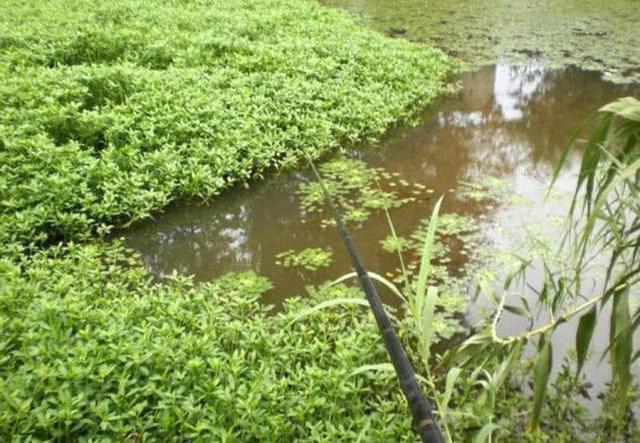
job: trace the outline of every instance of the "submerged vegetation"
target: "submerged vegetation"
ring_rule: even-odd
[[[383,32],[438,47],[464,60],[472,66],[492,64],[499,60],[517,63],[530,63],[531,57],[549,67],[573,66],[602,72],[606,79],[622,83],[640,83],[640,55],[637,48],[640,35],[636,20],[640,13],[640,4],[633,0],[614,0],[604,3],[597,0],[544,0],[533,3],[526,0],[492,0],[480,2],[472,0],[398,0],[391,2],[384,0],[321,0],[324,4],[341,7],[361,13],[365,21]]]

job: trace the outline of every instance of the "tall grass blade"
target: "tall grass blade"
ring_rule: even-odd
[[[552,350],[551,339],[547,334],[543,334],[540,339],[539,348],[534,370],[534,383],[533,387],[534,391],[534,398],[532,414],[528,428],[530,432],[538,428],[540,420],[542,407],[546,394],[547,386],[552,366]]]
[[[437,287],[430,286],[427,291],[422,311],[420,317],[420,322],[421,336],[420,345],[422,349],[422,354],[425,365],[428,365],[428,361],[430,357],[430,351],[434,333],[433,322],[437,298]]]
[[[426,294],[426,289],[428,278],[430,271],[430,267],[433,250],[433,246],[435,234],[438,222],[438,216],[443,197],[441,197],[434,206],[427,230],[427,232],[422,250],[420,269],[415,297],[416,301],[415,312],[416,310],[416,318],[419,318],[422,312]]]
[[[376,273],[369,271],[367,271],[368,276],[373,279],[379,282],[385,286],[395,295],[402,300],[406,301],[404,296],[400,290],[390,281],[384,277]],[[359,276],[354,272],[346,274],[331,282],[331,286],[338,284],[350,279],[356,278]]]
[[[337,298],[325,301],[318,304],[314,306],[304,310],[290,321],[287,326],[289,326],[301,320],[322,310],[333,307],[338,306],[351,305],[355,305],[368,306],[368,302],[364,298],[344,297],[342,298]]]

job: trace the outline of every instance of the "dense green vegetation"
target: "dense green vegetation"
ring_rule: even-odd
[[[294,165],[305,151],[316,158],[343,143],[378,137],[385,128],[419,108],[443,90],[452,64],[442,53],[388,38],[360,27],[343,14],[306,1],[152,2],[129,0],[100,5],[83,2],[3,2],[0,8],[0,134],[0,192],[3,196],[0,212],[0,246],[14,254],[20,246],[83,238],[146,217],[176,198],[210,197],[233,184],[261,176],[266,170]]]
[[[4,1],[0,6],[0,425],[2,440],[259,441],[413,441],[410,419],[373,322],[357,289],[339,284],[308,287],[308,297],[288,299],[278,314],[260,302],[272,284],[253,273],[231,274],[202,285],[176,273],[162,282],[153,281],[134,252],[100,238],[113,229],[150,217],[172,201],[187,198],[207,199],[232,186],[299,163],[307,154],[316,159],[341,145],[372,139],[446,90],[455,63],[441,52],[365,30],[349,16],[305,0],[167,1],[119,0],[103,6],[82,1]],[[377,277],[405,303],[406,317],[397,323],[449,439],[567,440],[603,436],[637,439],[639,428],[630,411],[635,392],[630,367],[637,357],[632,341],[640,316],[631,299],[638,282],[638,101],[605,107],[605,117],[588,145],[578,187],[586,186],[585,212],[573,211],[578,231],[570,231],[569,269],[547,270],[538,308],[550,311],[551,321],[536,329],[529,305],[510,305],[506,300],[515,276],[506,277],[503,293],[491,294],[494,312],[461,347],[455,343],[463,328],[469,280],[449,272],[452,246],[462,242],[461,253],[474,257],[479,247],[477,222],[466,216],[434,213],[410,235],[373,239],[383,250],[408,256],[399,272]],[[355,226],[376,212],[431,198],[432,190],[361,162],[338,159],[320,168],[347,219]],[[589,341],[610,300],[612,378],[603,413],[595,420],[576,401],[585,384],[579,372],[589,350]],[[536,36],[527,47],[521,39],[507,52],[562,57],[627,80],[635,78],[625,43],[586,48],[612,53],[607,63],[589,52],[572,52]],[[609,280],[601,293],[585,302],[580,291],[583,261],[592,246],[612,249]],[[552,333],[564,319],[581,314],[576,362],[568,357],[557,374],[551,375]],[[461,183],[459,197],[473,203],[505,199],[509,185],[486,177],[477,182]],[[331,251],[319,247],[279,254],[282,265],[314,270],[331,264]],[[501,336],[496,329],[505,310],[523,317],[532,327],[520,336]],[[324,204],[316,182],[300,188],[303,211],[322,212]],[[585,22],[570,28],[580,40],[602,41],[597,23]],[[479,59],[496,48],[492,29],[483,29],[492,44],[475,48]],[[507,41],[515,35],[502,23],[494,28]],[[436,348],[440,339],[452,339],[448,354]],[[622,36],[634,35],[620,18]],[[532,13],[530,25],[547,17]],[[318,222],[331,230],[330,219]]]
[[[99,244],[77,245],[37,253],[22,267],[4,259],[0,264],[2,274],[0,364],[0,435],[4,441],[30,436],[39,439],[75,440],[81,437],[106,437],[121,441],[129,434],[141,434],[145,441],[217,440],[271,441],[355,439],[359,435],[367,441],[386,441],[410,435],[410,417],[403,412],[405,406],[393,380],[378,374],[351,375],[359,366],[384,360],[384,355],[373,320],[360,308],[342,309],[291,323],[302,309],[327,298],[357,296],[359,291],[340,286],[320,290],[315,298],[289,299],[283,313],[271,316],[259,296],[271,287],[267,280],[252,273],[232,275],[196,287],[189,278],[176,275],[164,284],[151,284],[149,275],[136,265],[136,259],[116,244]]]
[[[204,285],[194,285],[189,278],[176,276],[163,283],[153,283],[132,251],[94,239],[112,229],[148,217],[177,198],[210,198],[227,187],[297,163],[305,153],[316,158],[343,144],[377,137],[390,125],[409,116],[444,90],[454,63],[441,52],[390,39],[359,26],[346,15],[303,0],[260,0],[188,2],[123,0],[109,3],[6,1],[0,5],[0,325],[0,439],[73,440],[91,438],[156,441],[213,440],[268,441],[361,439],[368,441],[411,439],[411,424],[394,381],[384,375],[351,373],[361,365],[385,361],[372,320],[361,308],[322,313],[303,322],[291,323],[314,300],[358,294],[345,286],[319,290],[310,301],[290,300],[282,313],[272,317],[259,299],[271,284],[252,274],[231,275]]]

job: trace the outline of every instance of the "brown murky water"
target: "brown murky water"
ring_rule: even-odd
[[[615,85],[601,80],[599,74],[575,69],[549,70],[537,65],[517,66],[498,64],[462,74],[460,92],[433,105],[422,115],[417,126],[393,128],[379,144],[348,151],[347,155],[400,174],[406,181],[422,183],[435,191],[413,203],[390,211],[400,235],[409,235],[429,213],[435,198],[445,195],[442,212],[457,212],[479,219],[487,246],[500,250],[512,249],[514,233],[526,226],[545,226],[554,218],[566,215],[566,202],[561,199],[543,200],[551,175],[561,150],[574,130],[604,104],[618,97],[639,94],[640,87]],[[284,297],[305,294],[305,286],[331,280],[351,271],[351,264],[334,228],[320,228],[319,218],[308,217],[301,209],[297,190],[300,183],[312,179],[309,170],[281,174],[253,184],[250,189],[239,188],[228,191],[208,205],[176,204],[152,221],[124,232],[126,243],[141,253],[146,266],[160,279],[175,270],[204,281],[231,271],[252,270],[271,279],[275,287],[265,296],[265,302],[278,305]],[[378,242],[389,234],[383,213],[375,213],[359,229],[351,228],[352,234],[368,269],[381,274],[396,272],[398,265],[395,255],[384,251]],[[480,205],[458,200],[454,191],[459,181],[484,175],[496,176],[508,181],[514,193],[526,198],[528,205],[492,204]],[[275,255],[287,249],[300,250],[310,247],[329,247],[334,253],[333,265],[313,273],[275,265]],[[573,346],[576,324],[572,322],[560,326],[554,337],[555,354],[562,355]],[[599,364],[594,358],[585,368],[596,388],[602,387],[609,377],[608,364]],[[579,159],[577,155],[561,174],[555,189],[568,192],[573,189]],[[502,334],[518,334],[524,326],[521,318],[506,315],[499,326]],[[483,314],[482,302],[470,305],[466,318],[473,325]],[[594,351],[604,350],[608,339],[605,332],[594,337]],[[454,250],[452,268],[462,267],[468,258]],[[535,270],[528,275],[528,282],[535,286],[542,282]],[[532,293],[524,294],[533,302],[536,298]],[[588,405],[597,410],[597,400]],[[562,361],[555,358],[556,370]]]
[[[493,205],[479,207],[458,201],[450,190],[456,187],[458,180],[486,174],[507,179],[517,192],[533,198],[544,191],[560,150],[574,129],[600,106],[618,97],[632,94],[633,87],[615,85],[602,81],[596,73],[583,72],[576,69],[547,70],[539,66],[518,67],[506,65],[495,65],[461,75],[461,92],[433,105],[422,115],[418,126],[395,128],[377,146],[351,150],[347,154],[400,175],[410,182],[421,182],[434,190],[432,198],[445,194],[443,212],[456,211],[489,220],[507,217],[501,223],[517,224],[526,222],[527,214],[512,213]],[[196,280],[204,281],[231,271],[253,270],[270,278],[275,286],[267,301],[276,303],[283,297],[304,294],[304,285],[333,279],[350,271],[351,265],[335,230],[321,228],[317,220],[303,218],[296,190],[301,182],[312,179],[308,170],[281,174],[253,184],[250,189],[232,189],[208,204],[176,204],[154,220],[124,232],[127,244],[140,252],[147,267],[159,278],[173,271],[194,275]],[[376,214],[352,234],[369,270],[381,273],[392,271],[398,266],[395,257],[381,249],[378,241],[389,234],[383,214]],[[334,253],[334,264],[313,274],[276,266],[274,258],[277,253],[290,249],[298,250],[316,246],[330,247]],[[431,209],[431,198],[390,211],[400,235],[410,233]],[[572,173],[569,169],[561,176],[560,186],[572,187]]]

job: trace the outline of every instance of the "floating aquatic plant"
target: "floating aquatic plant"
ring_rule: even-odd
[[[315,271],[321,268],[328,267],[330,266],[333,260],[333,252],[324,248],[307,248],[298,252],[291,250],[287,250],[276,255],[276,264],[288,268],[293,267],[302,268],[308,271]]]
[[[390,173],[381,168],[370,167],[362,160],[343,158],[338,158],[326,162],[320,165],[319,170],[322,175],[328,190],[335,199],[336,204],[341,211],[346,222],[362,223],[369,219],[374,211],[381,211],[399,207],[416,201],[418,195],[426,198],[426,187],[418,184],[411,190],[411,184],[405,180],[398,180],[399,173]],[[326,213],[320,185],[314,181],[300,184],[298,193],[301,201],[301,209],[307,213]],[[323,227],[335,227],[335,221],[327,215],[320,222]]]

